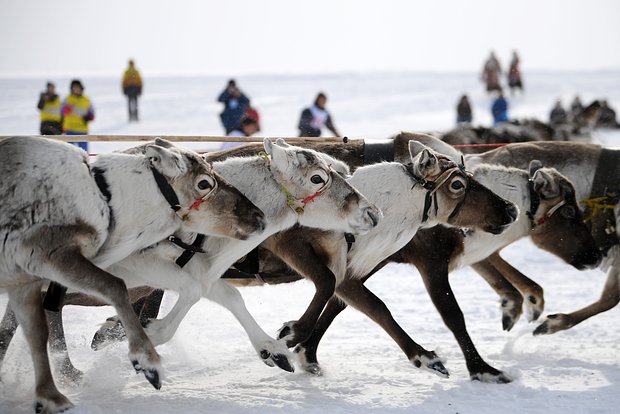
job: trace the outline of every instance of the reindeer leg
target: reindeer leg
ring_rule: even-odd
[[[347,278],[336,287],[338,296],[352,306],[364,313],[383,328],[395,341],[407,356],[410,361],[417,367],[427,369],[436,374],[444,377],[448,377],[449,373],[438,356],[432,351],[427,351],[410,338],[406,332],[396,323],[386,305],[375,295],[363,285],[363,280],[355,278]]]
[[[31,351],[35,374],[35,413],[57,413],[72,408],[73,404],[57,389],[52,376],[47,350],[48,330],[47,323],[41,300],[41,292],[42,282],[35,282],[9,290],[9,302],[26,337]]]
[[[18,326],[18,322],[14,313],[9,304],[7,304],[3,318],[0,324],[0,366],[1,366],[11,341],[16,331]]]
[[[548,315],[546,320],[533,331],[534,335],[547,334],[552,334],[562,330],[566,330],[576,325],[593,316],[606,311],[616,306],[620,301],[620,270],[614,265],[609,271],[605,286],[599,300],[581,309],[571,313],[565,314],[563,313]]]
[[[418,266],[427,290],[435,306],[439,312],[446,326],[451,330],[461,349],[465,358],[467,367],[472,380],[478,380],[483,382],[502,383],[508,383],[513,380],[501,371],[494,368],[484,361],[477,350],[467,331],[463,314],[460,308],[449,283],[448,263],[442,260],[442,266],[438,266],[438,263],[432,265],[433,270],[427,270],[422,266]]]
[[[502,326],[504,331],[510,331],[520,317],[522,313],[523,298],[518,290],[504,278],[502,274],[486,259],[485,259],[471,266],[477,273],[481,275],[486,282],[496,291],[500,298],[502,314]]]
[[[129,356],[136,372],[143,372],[149,382],[158,390],[161,386],[160,373],[161,369],[160,358],[139,322],[138,318],[132,308],[125,283],[120,279],[101,269],[82,256],[78,249],[74,247],[65,247],[57,249],[48,262],[41,262],[40,271],[51,279],[56,281],[70,288],[92,294],[103,299],[115,307],[126,331],[129,344]]]
[[[499,252],[495,252],[486,259],[517,289],[518,289],[525,300],[526,310],[527,315],[530,322],[537,320],[542,313],[545,305],[543,288],[535,282],[523,274],[500,257]]]
[[[319,317],[325,306],[334,293],[336,281],[336,277],[332,271],[325,265],[326,259],[321,255],[310,245],[305,243],[302,245],[291,247],[296,241],[292,240],[285,240],[289,244],[286,249],[280,249],[280,258],[297,272],[313,282],[316,289],[315,294],[306,311],[297,321],[290,321],[285,323],[278,333],[278,339],[284,339],[290,348],[304,341],[310,336],[315,325]],[[304,252],[303,258],[298,252]]]
[[[269,366],[277,366],[285,371],[294,372],[292,360],[292,356],[286,345],[281,342],[274,339],[267,335],[248,311],[241,295],[237,289],[222,279],[218,279],[213,283],[206,296],[210,300],[214,301],[229,310],[240,323],[246,332],[252,344],[262,361]]]
[[[322,375],[322,370],[318,362],[317,353],[319,344],[323,336],[333,321],[347,306],[345,302],[336,297],[332,297],[328,302],[324,310],[319,318],[311,335],[307,340],[299,344],[295,349],[300,364],[305,371],[311,374],[319,376]]]
[[[128,290],[134,311],[139,317],[140,322],[143,327],[147,326],[150,319],[157,318],[164,291],[160,289],[156,289],[146,286],[135,287]],[[126,334],[117,315],[109,317],[94,335],[90,345],[93,350],[99,350],[115,342],[119,342],[126,339]],[[96,304],[75,303],[86,306],[101,306]]]
[[[63,306],[61,305],[58,312],[50,311],[45,311],[46,314],[50,332],[49,341],[50,350],[55,354],[56,365],[63,378],[75,383],[79,383],[83,375],[81,371],[74,367],[69,356],[64,331],[62,312]]]

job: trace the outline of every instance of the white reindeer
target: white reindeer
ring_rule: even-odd
[[[286,370],[293,371],[289,352],[286,346],[267,335],[256,323],[245,308],[238,291],[219,278],[229,267],[271,235],[298,224],[324,229],[331,229],[358,234],[364,233],[376,226],[382,213],[333,170],[349,171],[345,164],[318,152],[291,146],[279,139],[274,145],[269,139],[264,139],[265,156],[230,158],[213,163],[214,169],[254,202],[265,213],[266,227],[263,232],[242,241],[219,237],[207,237],[200,247],[205,253],[198,253],[182,267],[175,262],[185,250],[170,241],[163,241],[150,248],[136,253],[110,267],[111,272],[124,279],[129,287],[145,285],[176,291],[180,296],[171,310],[162,320],[151,320],[145,330],[155,345],[162,344],[171,339],[187,312],[203,296],[231,309],[248,333],[259,357],[270,366],[277,365]],[[175,236],[189,245],[198,235],[188,232],[177,232]]]
[[[142,371],[155,388],[160,388],[160,358],[141,326],[131,306],[124,281],[101,269],[127,257],[135,250],[144,248],[179,230],[184,229],[245,239],[264,229],[264,214],[240,193],[216,175],[209,164],[196,154],[160,141],[144,147],[143,154],[114,153],[101,155],[90,166],[86,152],[68,144],[36,137],[15,137],[0,140],[0,192],[2,196],[0,207],[0,289],[8,292],[10,305],[22,326],[30,347],[35,371],[35,410],[39,413],[55,413],[71,408],[72,404],[55,386],[50,369],[46,346],[48,333],[41,301],[41,288],[45,279],[56,281],[67,287],[96,296],[115,307],[126,329],[129,345],[129,357],[136,371]]]

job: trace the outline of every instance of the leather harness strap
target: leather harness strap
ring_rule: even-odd
[[[602,148],[599,158],[594,178],[590,197],[599,197],[605,195],[610,195],[602,200],[601,204],[608,206],[614,206],[618,204],[620,197],[620,168],[618,165],[618,150],[614,150]],[[597,211],[586,223],[591,226],[591,232],[599,248],[605,253],[613,246],[620,243],[616,230],[616,220],[613,208],[604,208]],[[588,217],[588,212],[584,215]]]

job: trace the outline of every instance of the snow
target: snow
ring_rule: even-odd
[[[65,326],[71,356],[76,366],[86,372],[81,385],[59,384],[60,388],[77,406],[75,413],[345,413],[485,413],[510,412],[558,414],[563,413],[616,413],[620,397],[620,332],[617,327],[620,308],[614,308],[567,331],[535,338],[531,333],[536,326],[521,318],[510,333],[501,330],[501,315],[497,296],[472,269],[463,269],[451,274],[452,286],[466,318],[469,332],[481,355],[492,365],[516,378],[512,384],[496,385],[470,381],[460,349],[434,308],[414,267],[390,264],[366,283],[386,303],[399,323],[418,343],[444,357],[451,376],[447,380],[413,366],[386,333],[356,310],[348,309],[341,314],[324,338],[318,354],[325,375],[313,378],[300,370],[289,374],[260,362],[239,324],[227,311],[203,299],[190,312],[172,341],[158,348],[164,360],[165,376],[162,389],[157,391],[131,369],[125,342],[95,352],[90,349],[90,340],[101,322],[114,313],[111,307],[94,308],[66,307]],[[242,77],[236,80],[261,113],[262,136],[295,136],[299,112],[322,89],[328,94],[328,106],[340,131],[352,138],[385,138],[401,130],[425,131],[446,130],[453,125],[458,97],[467,92],[474,105],[475,124],[490,125],[489,100],[475,73],[436,74],[428,73],[351,73],[339,75]],[[82,79],[98,113],[90,132],[100,134],[221,135],[216,96],[227,80],[222,77],[147,78],[139,123],[128,124],[118,78]],[[578,271],[523,239],[504,250],[504,257],[545,288],[546,313],[573,311],[595,301],[599,296],[607,276],[600,270]],[[584,103],[603,97],[616,109],[620,108],[620,72],[539,72],[525,75],[526,94],[510,99],[512,117],[546,119],[554,100],[561,97],[565,105],[578,93]],[[314,290],[311,283],[302,281],[291,284],[240,288],[248,307],[266,331],[274,334],[283,322],[300,317]],[[36,99],[46,79],[0,79],[0,135],[38,133]],[[33,380],[32,365],[25,340],[19,330],[0,370],[0,413],[32,413]],[[598,131],[593,140],[611,146],[619,146],[620,132]],[[94,143],[90,151],[99,152],[132,145],[128,144]],[[166,293],[162,314],[170,309],[176,294]],[[70,79],[54,79],[63,96]],[[213,149],[215,144],[190,144],[195,149]],[[8,303],[5,293],[0,296],[0,310]]]

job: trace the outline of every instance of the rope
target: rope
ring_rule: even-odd
[[[579,203],[583,205],[590,210],[590,212],[587,217],[584,218],[584,222],[588,222],[601,211],[607,209],[613,209],[617,206],[618,202],[618,198],[620,194],[615,193],[613,194],[607,194],[603,196],[598,197],[594,197],[581,200]],[[604,202],[612,199],[612,204],[605,204]]]

